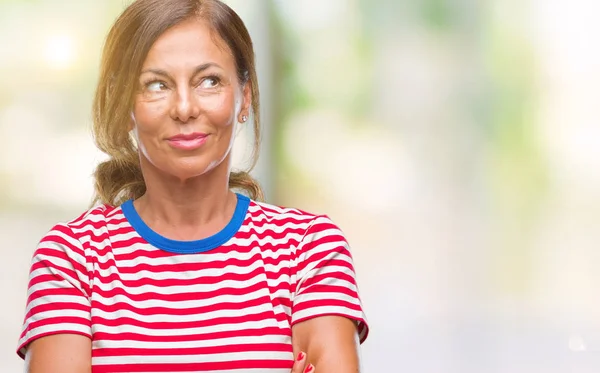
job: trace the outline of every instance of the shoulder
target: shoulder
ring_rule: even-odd
[[[303,232],[303,236],[330,234],[343,235],[338,225],[331,220],[328,215],[309,212],[304,210],[292,207],[287,207],[251,200],[248,211],[255,224],[270,224],[281,227],[290,227]]]
[[[88,284],[91,255],[105,238],[106,227],[108,223],[116,213],[117,209],[105,205],[92,208],[84,212],[75,218],[67,221],[56,223],[40,240],[32,256],[31,278],[35,278],[38,283],[49,279],[54,280],[53,276],[57,275],[61,278],[66,278],[89,295],[89,288]],[[47,277],[38,277],[42,275]]]
[[[82,230],[97,229],[104,227],[110,224],[119,223],[125,219],[121,208],[103,204],[91,208],[85,211],[77,217],[66,222],[64,224],[76,233],[82,231]]]
[[[49,243],[56,243],[61,244],[72,250],[82,250],[82,242],[91,237],[98,237],[101,231],[105,230],[108,225],[118,223],[123,221],[124,217],[120,208],[108,205],[99,205],[91,208],[85,211],[78,216],[69,220],[56,223],[40,241],[40,244]]]
[[[297,208],[280,206],[268,203],[251,200],[248,209],[248,211],[254,221],[263,221],[281,225],[288,224],[292,224],[304,226],[309,226],[313,224],[315,220],[325,215],[320,215],[305,211]]]

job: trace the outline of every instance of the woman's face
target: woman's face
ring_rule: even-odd
[[[139,87],[132,114],[132,130],[139,148],[143,168],[153,167],[162,173],[184,180],[203,175],[219,166],[229,168],[229,154],[233,144],[235,127],[248,113],[251,98],[249,83],[242,87],[238,79],[234,59],[227,45],[202,21],[190,20],[173,27],[160,36],[150,50],[143,65],[139,80]]]

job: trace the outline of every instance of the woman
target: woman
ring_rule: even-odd
[[[30,373],[131,372],[355,372],[359,370],[358,343],[365,340],[368,331],[357,290],[349,247],[339,228],[326,217],[261,203],[261,189],[246,172],[230,173],[231,151],[237,127],[246,125],[252,116],[258,144],[259,126],[259,96],[252,43],[246,27],[233,10],[217,0],[137,0],[125,10],[108,34],[94,106],[94,130],[98,147],[111,157],[95,171],[97,206],[67,224],[58,224],[42,239],[33,257],[25,322],[18,349]],[[251,198],[232,192],[241,189]]]

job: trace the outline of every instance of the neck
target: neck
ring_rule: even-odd
[[[164,236],[175,239],[192,240],[201,239],[216,233],[226,226],[233,215],[237,201],[236,196],[229,189],[229,162],[225,160],[217,167],[205,174],[191,179],[181,180],[174,177],[166,176],[142,157],[142,169],[147,188],[146,193],[134,203],[136,210],[145,223],[158,233]]]

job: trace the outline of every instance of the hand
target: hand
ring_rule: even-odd
[[[299,352],[299,353],[295,360],[291,373],[314,373],[315,371],[315,367],[311,364],[307,364],[307,358],[306,353],[303,352]]]

